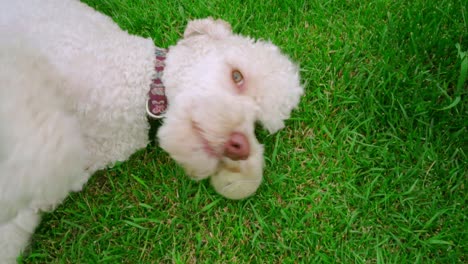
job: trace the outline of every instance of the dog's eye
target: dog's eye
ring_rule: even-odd
[[[232,80],[238,85],[242,85],[242,84],[244,80],[243,76],[240,71],[236,70],[233,70],[232,73]]]

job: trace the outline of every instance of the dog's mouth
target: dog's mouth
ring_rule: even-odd
[[[211,158],[217,159],[219,162],[225,158],[235,161],[244,160],[249,159],[251,146],[248,137],[244,133],[236,131],[231,132],[227,138],[221,137],[223,138],[214,137],[210,135],[196,122],[192,120],[191,125],[194,132],[196,136],[201,144],[203,151]]]
[[[197,122],[193,121],[192,122],[192,128],[195,134],[199,139],[202,144],[202,147],[204,151],[207,155],[211,157],[219,160],[222,156],[210,142],[205,138],[204,134],[206,134],[206,133],[200,126]]]

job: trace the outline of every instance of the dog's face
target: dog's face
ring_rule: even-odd
[[[203,179],[211,176],[211,183],[219,194],[232,199],[239,199],[252,195],[261,183],[263,163],[263,149],[255,137],[254,130],[255,122],[259,122],[272,133],[284,126],[284,120],[288,118],[292,109],[297,106],[303,90],[300,85],[298,68],[271,43],[259,41],[233,34],[229,25],[224,21],[209,19],[191,21],[188,25],[182,40],[169,49],[163,79],[166,89],[169,105],[164,122],[158,133],[160,144],[186,171],[193,179]]]

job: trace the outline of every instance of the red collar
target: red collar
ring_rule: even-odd
[[[167,99],[165,93],[165,87],[162,81],[163,72],[165,67],[165,62],[167,51],[166,49],[156,48],[155,55],[156,55],[155,66],[155,73],[154,77],[150,86],[150,90],[148,94],[149,98],[146,105],[146,109],[148,116],[152,118],[157,119],[163,118],[168,104]]]

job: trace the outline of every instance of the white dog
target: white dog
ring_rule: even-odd
[[[157,135],[160,144],[186,171],[188,175],[197,180],[209,177],[216,191],[227,198],[239,199],[252,195],[261,183],[263,163],[263,149],[254,135],[254,125],[257,120],[272,133],[283,127],[283,122],[297,105],[303,90],[300,84],[298,68],[271,43],[259,41],[233,34],[228,23],[219,20],[207,19],[191,21],[186,28],[183,39],[166,51],[155,47],[152,40],[130,35],[121,29],[110,19],[78,1],[68,0],[27,0],[13,1],[1,0],[0,19],[0,252],[0,263],[11,263],[25,247],[39,220],[41,211],[52,209],[64,199],[70,191],[78,191],[95,171],[128,158],[131,154],[147,145],[149,125],[147,115],[165,117]]]

